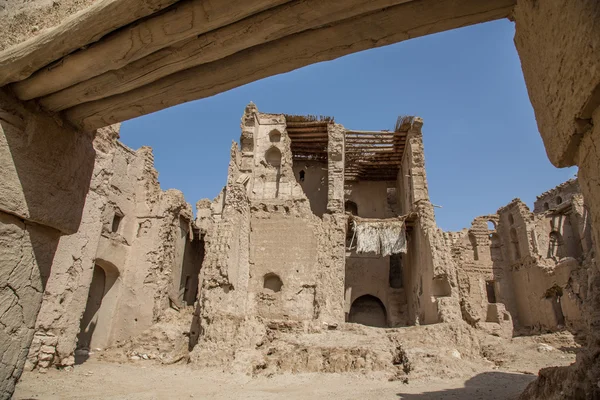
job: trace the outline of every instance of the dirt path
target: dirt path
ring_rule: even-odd
[[[535,376],[530,375],[496,371],[483,372],[467,380],[416,382],[407,384],[371,379],[356,375],[320,374],[282,375],[269,378],[255,378],[212,371],[196,370],[184,365],[163,366],[146,363],[132,364],[116,364],[91,360],[71,371],[51,370],[44,375],[37,372],[24,373],[13,398],[17,400],[36,399],[52,400],[57,399],[125,399],[138,400],[200,398],[205,399],[330,399],[334,398],[345,399],[472,399],[514,399]]]
[[[189,365],[161,365],[154,361],[139,360],[120,363],[111,358],[111,353],[97,354],[71,371],[51,369],[46,373],[32,372],[24,373],[14,395],[15,400],[42,399],[46,400],[67,399],[120,399],[135,400],[200,398],[205,399],[344,399],[467,400],[475,399],[496,400],[515,399],[536,376],[538,369],[549,366],[569,365],[574,362],[578,346],[569,332],[514,338],[510,341],[486,336],[481,345],[485,359],[476,360],[438,359],[442,364],[428,370],[425,364],[419,363],[421,380],[413,375],[408,384],[386,380],[384,374],[372,372],[373,375],[320,373],[288,375],[263,376],[252,378],[246,375],[194,368]],[[467,376],[463,379],[441,380],[435,376]]]

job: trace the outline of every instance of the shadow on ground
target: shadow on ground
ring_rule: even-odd
[[[519,395],[537,376],[496,371],[478,374],[466,381],[463,388],[446,389],[416,394],[411,394],[397,393],[398,397],[403,400],[438,400],[442,399],[447,400],[453,399],[460,400],[482,399],[489,400],[500,400],[517,399]]]

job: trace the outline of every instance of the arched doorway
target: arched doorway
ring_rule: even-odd
[[[112,325],[113,314],[118,298],[118,281],[119,273],[116,267],[108,263],[96,263],[94,267],[92,279],[90,286],[85,310],[80,323],[80,331],[78,335],[77,349],[106,348],[110,343],[110,336]]]
[[[369,326],[378,327],[387,327],[386,309],[382,302],[377,297],[370,295],[363,295],[355,300],[352,304],[348,318],[348,322],[357,323]]]

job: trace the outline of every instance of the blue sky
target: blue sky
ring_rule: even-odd
[[[329,115],[348,128],[369,130],[392,129],[398,115],[418,115],[424,119],[423,133],[427,174],[432,202],[443,207],[435,209],[438,225],[445,230],[458,230],[469,226],[474,217],[492,213],[518,196],[532,207],[535,196],[576,175],[576,168],[557,169],[550,164],[537,128],[513,41],[514,25],[506,19],[441,33],[347,56],[255,82],[212,97],[184,104],[126,122],[121,126],[121,141],[135,149],[147,144],[153,148],[161,187],[180,189],[192,206],[201,198],[214,198],[225,184],[231,142],[239,140],[241,115],[246,104],[252,100],[261,112]]]

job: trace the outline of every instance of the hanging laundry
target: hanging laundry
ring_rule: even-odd
[[[380,254],[384,256],[401,253],[406,253],[407,249],[406,243],[405,224],[405,217],[401,217],[383,220],[379,219],[370,219],[353,217],[354,228],[357,240],[357,253],[371,253]]]

